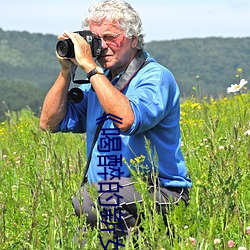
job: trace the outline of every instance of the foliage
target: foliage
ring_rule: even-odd
[[[28,82],[8,82],[4,80],[2,82],[0,79],[0,104],[1,102],[0,109],[0,121],[3,121],[5,119],[5,115],[9,110],[16,111],[20,110],[20,107],[25,107],[30,109],[35,112],[36,115],[39,115],[40,111],[40,107],[41,107],[44,99],[45,93],[45,91],[41,91],[38,86],[36,86]],[[38,96],[37,93],[41,93]]]
[[[55,56],[55,46],[57,39],[54,35],[31,34],[27,32],[4,31],[0,29],[0,108],[0,121],[2,121],[4,117],[4,113],[9,109],[13,111],[18,111],[24,108],[29,107],[38,114],[43,102],[46,93],[55,80],[60,67]]]
[[[146,49],[161,63],[171,70],[174,74],[180,87],[182,94],[189,97],[192,92],[192,88],[199,83],[201,91],[200,96],[212,96],[215,98],[225,93],[224,89],[228,84],[235,81],[235,76],[232,72],[236,73],[238,68],[242,68],[249,72],[250,59],[249,55],[250,51],[250,38],[227,38],[209,37],[211,38],[197,39],[183,39],[167,41],[156,41],[146,44]],[[249,73],[244,77],[249,78]]]
[[[0,79],[9,81],[28,82],[45,90],[47,90],[54,81],[60,67],[55,56],[55,45],[58,39],[53,35],[31,34],[27,32],[7,31],[0,30]]]
[[[212,38],[196,39],[198,38],[163,41],[154,41],[146,44],[146,49],[149,53],[154,58],[172,71],[177,81],[184,99],[189,97],[193,94],[198,91],[199,97],[205,96],[217,98],[226,94],[225,87],[229,84],[234,84],[238,68],[243,69],[243,78],[249,79],[250,52],[250,38]],[[55,46],[57,41],[57,37],[53,35],[31,34],[27,32],[7,31],[0,30],[0,72],[1,98],[12,111],[18,111],[27,106],[31,106],[33,111],[39,110],[43,100],[47,91],[53,84],[58,74],[60,67],[55,55]],[[26,100],[27,88],[30,88],[33,94]],[[0,121],[3,114],[4,107],[1,108]],[[15,106],[11,103],[15,97]],[[5,87],[7,95],[3,94]],[[5,85],[10,85],[7,89]],[[19,89],[16,85],[20,85]],[[25,89],[24,85],[28,86]],[[18,95],[15,94],[17,90]]]
[[[212,98],[208,99],[198,100],[194,97],[186,100],[181,106],[181,120],[183,143],[182,148],[193,183],[193,187],[190,192],[190,203],[186,208],[181,205],[173,207],[167,216],[167,220],[172,224],[167,227],[162,223],[163,216],[154,212],[154,203],[147,195],[147,187],[141,178],[135,171],[134,176],[139,182],[138,189],[143,195],[144,201],[139,209],[145,214],[142,223],[144,230],[140,230],[137,234],[133,231],[123,242],[125,245],[124,249],[150,249],[154,250],[185,249],[227,249],[232,240],[237,250],[240,245],[250,249],[250,236],[245,229],[250,227],[250,181],[250,150],[250,114],[249,110],[250,94],[238,94],[228,98],[216,100]],[[79,249],[77,242],[73,240],[77,226],[86,225],[84,217],[79,222],[75,217],[71,202],[71,198],[79,188],[85,163],[85,151],[86,147],[83,135],[77,134],[53,134],[41,132],[38,127],[38,119],[29,109],[25,109],[20,112],[7,113],[6,121],[0,123],[0,249]],[[90,228],[86,234],[87,240],[87,245],[85,249],[101,249],[98,230]],[[142,166],[144,157],[138,157],[130,161],[131,166]]]

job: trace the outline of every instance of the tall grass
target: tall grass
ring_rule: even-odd
[[[228,249],[228,241],[233,240],[236,249],[241,246],[250,249],[250,235],[245,231],[250,224],[250,134],[250,114],[249,110],[250,94],[216,100],[206,100],[198,101],[194,98],[185,101],[181,106],[181,123],[183,144],[182,148],[193,183],[193,187],[190,192],[191,202],[186,208],[181,204],[172,208],[167,216],[168,226],[164,225],[162,215],[157,214],[154,209],[154,204],[147,195],[147,188],[141,180],[138,190],[143,194],[144,202],[139,208],[144,214],[141,224],[142,228],[133,231],[123,241],[126,247],[118,249],[166,249]],[[79,188],[85,163],[85,142],[84,135],[78,134],[53,134],[40,132],[37,119],[28,108],[17,114],[13,113],[6,114],[6,120],[0,124],[0,249],[81,249],[74,238],[78,226],[85,225],[84,216],[80,221],[75,217],[71,202],[71,198]],[[100,242],[98,229],[89,229],[86,234],[87,242],[85,249],[103,249]],[[136,159],[131,164],[141,164],[140,160]],[[141,176],[135,176],[139,181]]]

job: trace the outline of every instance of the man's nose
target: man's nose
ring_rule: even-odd
[[[101,37],[102,45],[103,50],[104,49],[108,48],[108,46],[104,39],[102,38]]]

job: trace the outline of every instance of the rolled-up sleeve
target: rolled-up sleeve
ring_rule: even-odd
[[[87,95],[88,95],[87,91],[83,91],[84,95],[84,96],[81,102],[77,103],[73,103],[68,101],[67,106],[67,110],[64,118],[58,126],[57,128],[57,132],[65,132],[82,133],[86,132],[86,124],[87,104]]]
[[[134,113],[135,118],[133,123],[129,130],[124,133],[126,135],[130,135],[146,131],[154,127],[165,117],[166,117],[171,110],[177,103],[178,97],[179,93],[176,88],[176,83],[174,78],[172,74],[168,71],[159,67],[156,68],[152,67],[146,71],[141,78],[139,82],[133,89],[131,92],[126,94],[130,101],[131,107]]]

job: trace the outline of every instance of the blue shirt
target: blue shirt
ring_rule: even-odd
[[[130,160],[141,155],[145,155],[145,160],[142,164],[152,169],[152,159],[150,161],[146,147],[146,138],[149,143],[151,150],[152,158],[157,159],[157,169],[160,181],[163,186],[184,187],[191,187],[191,181],[187,175],[187,170],[181,150],[180,126],[179,122],[180,116],[180,105],[179,100],[180,92],[176,82],[171,72],[147,55],[148,64],[137,72],[128,85],[122,92],[129,100],[135,117],[135,118],[130,130],[120,134],[121,142],[121,151],[113,151],[112,155],[122,156],[126,160],[122,164],[121,172],[123,172],[122,176],[129,177],[130,171],[126,164],[130,164]],[[79,87],[83,90],[84,96],[83,100],[77,104],[68,102],[67,112],[65,117],[58,127],[58,131],[81,133],[86,132],[87,146],[87,155],[89,155],[96,128],[96,119],[103,115],[103,110],[99,102],[95,93],[91,88],[90,84],[84,84]],[[103,180],[104,175],[98,173],[104,172],[103,167],[98,166],[102,155],[104,158],[107,153],[98,151],[98,146],[101,136],[99,133],[99,137],[93,151],[88,173],[88,182],[97,182]],[[103,128],[115,128],[114,123],[110,120],[104,121]],[[119,80],[120,74],[112,82],[113,86]],[[153,155],[155,151],[157,155]]]

